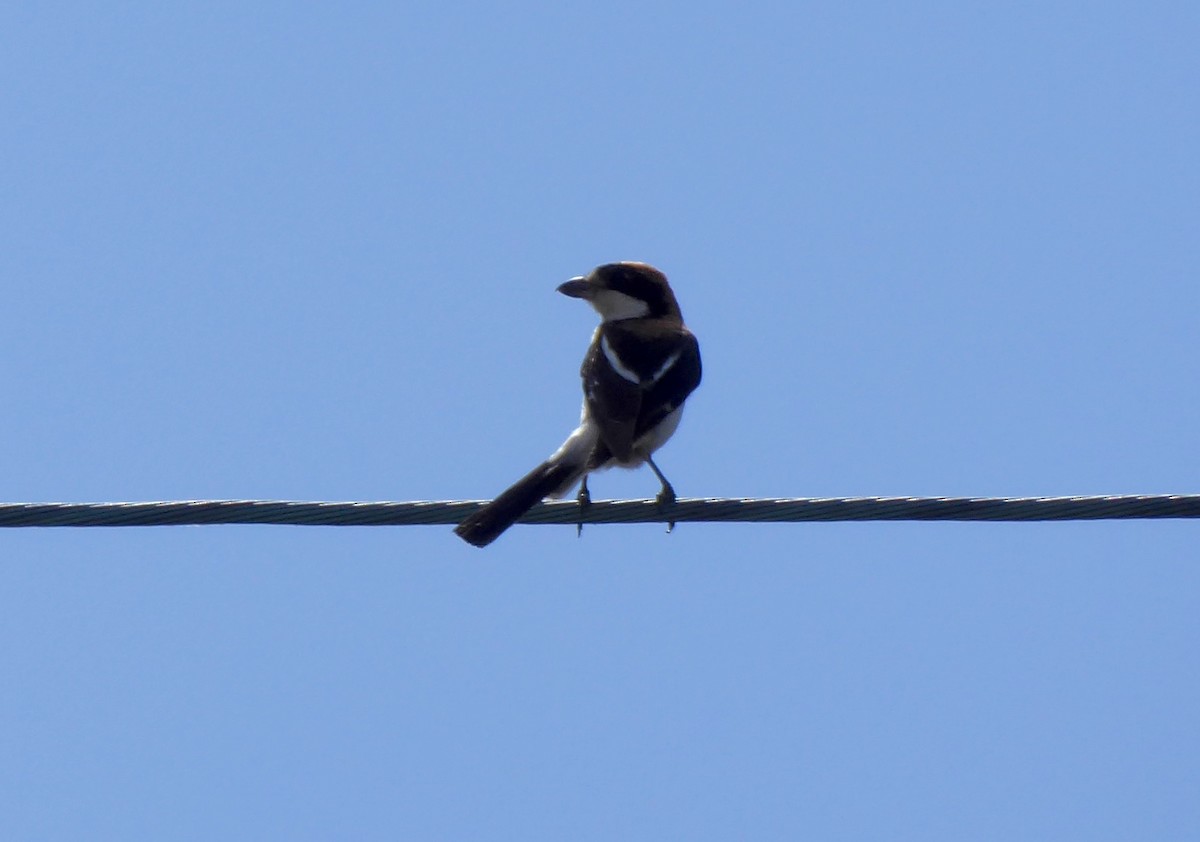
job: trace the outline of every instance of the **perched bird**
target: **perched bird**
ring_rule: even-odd
[[[582,479],[578,497],[581,507],[588,505],[587,474],[614,465],[631,468],[647,463],[663,485],[656,501],[663,508],[675,503],[674,489],[650,457],[672,436],[680,420],[684,401],[701,381],[701,361],[697,340],[684,324],[680,309],[664,274],[650,265],[636,262],[601,264],[588,275],[570,279],[558,287],[559,293],[587,301],[601,317],[580,370],[584,395],[580,424],[549,458],[456,527],[456,534],[477,547],[487,546],[541,499],[560,497]]]

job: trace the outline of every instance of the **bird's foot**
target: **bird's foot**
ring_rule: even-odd
[[[664,482],[662,489],[655,499],[655,501],[660,511],[666,512],[674,508],[677,499],[673,487],[668,483]],[[675,526],[675,520],[668,520],[668,533],[672,532]]]
[[[576,498],[576,501],[579,507],[579,520],[577,523],[577,537],[581,537],[582,532],[584,515],[591,503],[590,493],[585,480],[582,484]]]

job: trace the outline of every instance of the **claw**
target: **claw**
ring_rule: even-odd
[[[656,498],[656,504],[660,510],[668,510],[674,507],[676,500],[676,495],[673,488],[668,484],[664,485],[662,489]],[[675,521],[669,519],[667,532],[671,533],[675,526]]]
[[[661,508],[668,507],[674,505],[677,499],[674,489],[668,484],[663,486],[659,493],[655,499],[657,505]]]

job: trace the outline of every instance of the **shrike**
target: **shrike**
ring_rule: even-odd
[[[666,507],[675,501],[675,491],[651,457],[671,436],[679,423],[685,399],[701,382],[701,360],[697,340],[684,324],[678,304],[664,274],[645,263],[621,262],[601,265],[586,276],[575,277],[558,286],[559,293],[587,301],[601,317],[580,370],[584,396],[580,423],[557,451],[488,504],[461,522],[454,532],[477,547],[487,546],[541,499],[562,497],[576,482],[582,480],[578,498],[582,507],[590,501],[587,489],[588,473],[615,465],[629,469],[647,463],[663,485],[656,501]]]

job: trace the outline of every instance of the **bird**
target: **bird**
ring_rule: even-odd
[[[678,302],[663,272],[643,262],[624,261],[602,264],[585,276],[573,277],[557,287],[559,294],[586,301],[601,316],[580,369],[583,395],[580,424],[551,456],[455,527],[456,534],[477,548],[489,545],[541,499],[562,497],[579,481],[580,522],[577,530],[582,531],[582,511],[591,503],[586,481],[589,473],[614,466],[632,469],[647,463],[662,484],[655,502],[664,510],[675,504],[675,490],[651,457],[673,435],[680,421],[685,401],[701,382],[702,370],[698,341],[685,325]]]

